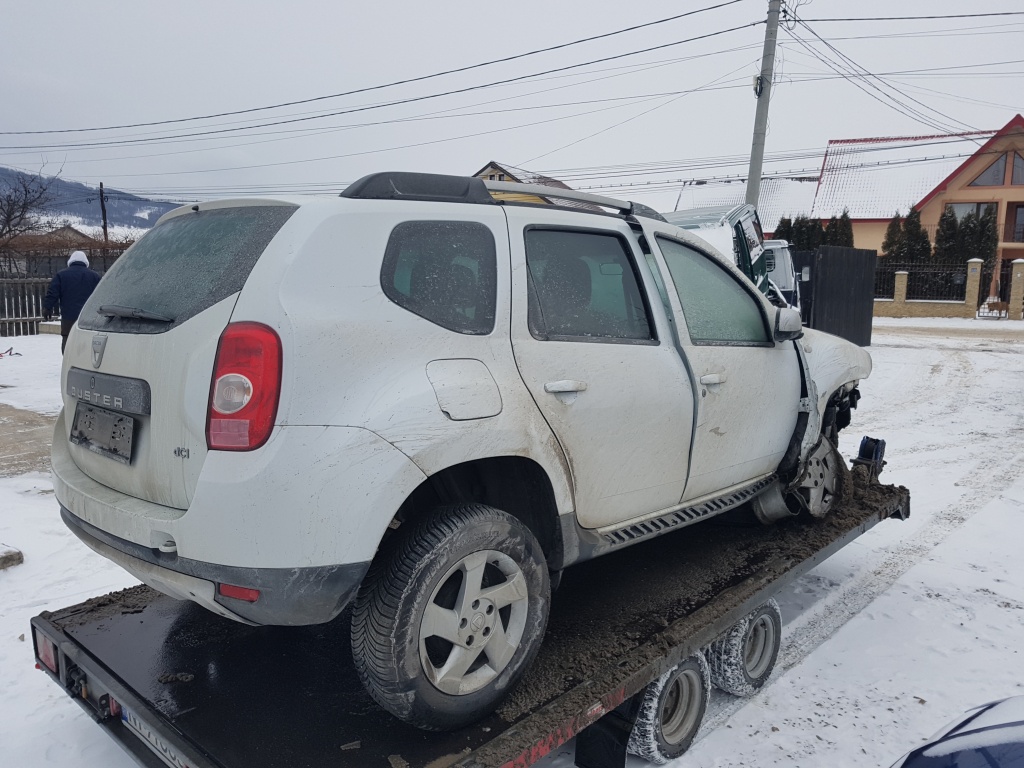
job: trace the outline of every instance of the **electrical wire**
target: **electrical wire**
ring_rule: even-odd
[[[847,66],[835,61],[819,51],[807,41],[802,38],[792,29],[786,28],[786,33],[812,56],[831,70],[845,79],[867,95],[879,102],[914,121],[927,125],[933,129],[945,132],[952,132],[950,126],[941,124],[919,111],[901,104],[862,74],[858,74]]]
[[[998,17],[1015,16],[1024,16],[1024,11],[1016,12],[995,12],[967,14],[925,15],[906,16],[872,17],[826,18],[805,19],[806,22],[846,22],[869,21],[892,21],[915,20],[955,19],[964,18]]]
[[[503,84],[522,81],[542,75],[575,69],[592,64],[605,62],[719,36],[765,23],[763,19],[730,28],[673,42],[584,62],[482,84],[426,95],[407,98],[384,103],[347,109],[316,116],[299,117],[269,122],[250,127],[269,127],[286,124],[290,124],[346,114],[351,114],[386,107],[419,102],[446,96],[470,92]],[[0,146],[0,149],[47,149],[51,150],[76,147],[119,146],[152,142],[151,138],[137,140],[120,140],[49,145],[11,146]],[[246,128],[237,127],[174,135],[174,138],[223,134],[246,130]]]
[[[934,108],[896,88],[880,77],[871,73],[837,48],[830,42],[822,37],[803,20],[797,19],[799,24],[856,71],[858,70],[866,76],[874,78],[890,89],[928,110],[962,127],[976,131],[976,127],[968,124]]]
[[[377,85],[342,92],[258,107],[191,117],[131,124],[75,129],[60,129],[40,131],[0,132],[0,135],[30,135],[114,130],[189,122],[277,109],[343,97],[418,82],[524,58],[626,33],[648,27],[675,21],[683,18],[733,5],[744,0],[727,0],[720,3],[658,20],[628,27],[618,30],[526,52],[452,69]]]

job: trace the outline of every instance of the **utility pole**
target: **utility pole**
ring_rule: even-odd
[[[108,229],[107,214],[105,202],[106,202],[103,182],[100,182],[99,187],[99,199],[101,208],[104,243],[106,246],[109,242],[108,237]]]
[[[760,74],[755,80],[754,88],[757,104],[746,192],[746,202],[754,205],[758,202],[768,118],[779,20],[781,10],[782,0],[769,0],[767,20]]]

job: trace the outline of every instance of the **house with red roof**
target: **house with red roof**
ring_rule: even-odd
[[[998,130],[935,135],[832,140],[828,144],[810,216],[824,220],[847,209],[852,219],[855,247],[880,250],[888,222],[897,211],[905,216],[911,207],[920,211],[922,224],[933,241],[939,218],[948,206],[960,217],[994,208],[1000,228],[999,257],[1005,260],[1024,258],[1024,118],[1019,114]]]

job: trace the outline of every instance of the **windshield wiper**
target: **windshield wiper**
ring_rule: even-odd
[[[116,317],[140,319],[171,323],[176,319],[142,309],[119,305],[102,305],[97,310],[98,314],[109,317]]]

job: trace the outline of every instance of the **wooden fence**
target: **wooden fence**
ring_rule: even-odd
[[[39,324],[43,318],[43,302],[50,280],[34,278],[22,278],[18,279],[0,279],[0,336],[36,335],[39,331]]]

